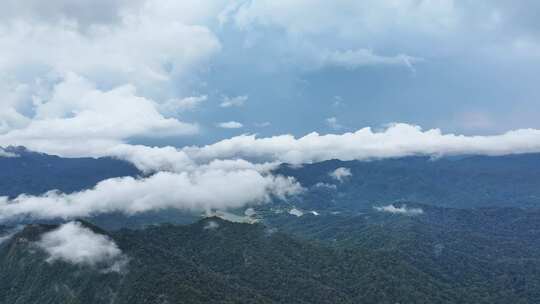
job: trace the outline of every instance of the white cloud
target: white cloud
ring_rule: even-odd
[[[0,197],[0,220],[20,217],[43,218],[69,218],[90,216],[104,213],[119,212],[129,215],[147,211],[171,208],[194,211],[204,211],[214,209],[238,208],[250,203],[259,203],[269,201],[273,196],[282,198],[299,193],[303,189],[291,178],[262,174],[252,169],[215,169],[210,165],[191,172],[174,173],[170,172],[159,172],[146,178],[137,178],[127,177],[107,179],[97,184],[94,188],[70,194],[66,194],[52,191],[40,196],[22,195],[12,200],[5,197]]]
[[[258,138],[254,135],[241,135],[202,147],[190,147],[182,149],[192,158],[199,161],[217,158],[233,158],[237,157],[263,159],[294,164],[310,163],[333,159],[348,160],[368,160],[372,159],[418,155],[437,156],[467,154],[494,155],[540,152],[540,130],[534,129],[523,129],[511,131],[499,135],[481,136],[469,136],[453,134],[443,134],[440,129],[423,130],[417,126],[400,123],[396,123],[381,131],[374,131],[369,127],[341,134],[335,134],[321,135],[315,132],[299,138],[289,135],[283,135],[264,138]]]
[[[419,208],[409,208],[405,205],[403,205],[399,207],[395,207],[394,205],[390,204],[391,205],[381,206],[377,206],[373,208],[376,210],[382,212],[386,212],[395,214],[410,215],[410,216],[423,214],[424,213],[423,209]]]
[[[218,223],[215,221],[208,221],[203,228],[205,230],[214,230],[220,227],[219,223]]]
[[[85,227],[79,222],[69,222],[52,231],[45,233],[37,244],[42,249],[48,254],[47,261],[51,263],[57,261],[64,261],[70,263],[91,266],[107,266],[108,270],[119,271],[126,262],[126,258],[116,244],[108,237],[104,235],[98,234]]]
[[[183,110],[196,107],[205,97],[201,96],[181,99],[177,95],[179,91],[178,83],[191,77],[194,71],[204,67],[204,63],[221,49],[219,40],[206,25],[211,15],[219,11],[218,4],[203,4],[196,1],[116,0],[78,1],[52,0],[45,4],[32,0],[23,2],[9,0],[3,6],[0,21],[0,93],[3,97],[0,103],[0,134],[4,135],[0,144],[10,140],[32,143],[35,149],[46,145],[74,147],[86,145],[76,138],[89,138],[91,149],[103,149],[133,136],[146,137],[193,134],[198,128],[194,125],[163,117],[159,112],[171,116]]]
[[[134,136],[144,136],[157,137],[193,134],[198,131],[197,125],[182,122],[176,119],[163,117],[158,111],[156,102],[137,95],[135,88],[130,85],[121,86],[109,91],[101,91],[91,82],[75,74],[68,73],[61,82],[54,86],[49,101],[35,105],[35,116],[25,126],[13,129],[0,135],[0,145],[22,145],[32,149],[45,151],[59,149],[80,150],[75,152],[84,153],[85,149],[89,151],[103,149],[120,143]]]
[[[178,172],[198,170],[198,168],[222,170],[251,170],[266,172],[281,162],[296,164],[316,162],[332,159],[349,160],[357,159],[362,160],[413,155],[424,155],[435,156],[465,154],[501,155],[516,153],[540,152],[540,131],[532,129],[518,130],[499,135],[489,136],[468,136],[443,133],[437,129],[422,131],[419,127],[405,124],[395,124],[384,130],[375,132],[368,128],[361,129],[353,133],[321,135],[314,133],[297,139],[289,135],[285,135],[266,138],[257,138],[251,135],[244,135],[225,140],[208,146],[179,149],[171,147],[151,147],[122,144],[94,151],[86,145],[78,154],[84,156],[113,156],[133,162],[137,167],[146,172],[165,171]],[[242,157],[271,161],[270,163],[257,165],[241,160],[226,160]]]
[[[334,190],[338,189],[337,188],[337,186],[333,184],[326,183],[320,182],[319,182],[315,184],[314,187],[319,188],[324,188]]]
[[[517,153],[540,152],[540,131],[532,129],[518,130],[491,136],[468,136],[443,133],[437,129],[423,131],[419,127],[403,124],[395,124],[377,133],[366,127],[353,133],[321,135],[314,133],[297,139],[290,135],[263,138],[247,135],[235,137],[207,146],[178,149],[171,147],[152,147],[117,144],[102,150],[86,146],[76,152],[80,155],[108,155],[131,161],[139,168],[148,173],[166,170],[142,179],[130,178],[111,179],[102,182],[92,189],[68,195],[54,192],[41,196],[21,196],[13,200],[0,199],[0,218],[10,218],[22,216],[51,218],[60,217],[66,218],[112,212],[122,212],[129,214],[165,208],[176,208],[186,210],[199,210],[235,208],[254,202],[266,201],[271,195],[286,196],[301,191],[300,186],[289,179],[271,176],[268,172],[278,164],[284,162],[295,164],[315,162],[332,159],[349,160],[357,159],[361,160],[412,155],[426,155],[435,156],[465,154],[501,155]],[[237,157],[251,158],[269,162],[256,164],[242,160]],[[333,174],[339,179],[347,175],[345,169]]]
[[[151,16],[127,16],[120,26],[94,28],[90,33],[80,33],[76,27],[28,22],[19,22],[0,25],[0,73],[14,73],[45,80],[51,72],[73,72],[102,83],[112,83],[117,85],[128,82],[144,88],[149,91],[154,90],[151,86],[160,86],[174,75],[185,73],[196,64],[201,63],[220,49],[219,41],[206,27],[184,24],[167,20],[157,20]]]
[[[412,68],[412,65],[417,62],[422,61],[422,59],[402,54],[391,56],[383,56],[376,54],[371,50],[365,49],[355,49],[357,50],[335,51],[330,51],[319,54],[319,63],[321,66],[340,67],[350,69],[355,69],[363,66],[378,65],[400,65]]]
[[[202,95],[200,96],[192,96],[179,99],[175,98],[176,99],[171,99],[159,105],[160,112],[167,114],[173,115],[179,113],[189,110],[193,110],[200,106],[201,103],[207,100],[207,95]]]
[[[229,129],[233,129],[242,128],[243,126],[244,125],[240,123],[235,121],[231,121],[227,122],[223,122],[218,124],[217,126],[221,128]]]
[[[313,1],[247,1],[235,6],[230,6],[222,12],[221,19],[223,23],[231,23],[248,33],[247,36],[261,28],[279,33],[258,43],[268,43],[267,47],[271,49],[276,39],[279,44],[289,45],[289,49],[280,46],[276,48],[281,53],[275,58],[289,62],[302,62],[313,69],[329,66],[351,69],[374,65],[390,65],[411,67],[419,59],[404,52],[393,52],[389,55],[387,49],[390,44],[396,49],[414,53],[433,54],[433,42],[446,37],[450,38],[461,29],[462,15],[453,0],[431,2],[410,0],[402,1],[341,1],[337,3],[319,0]]]
[[[100,152],[94,151],[92,156],[112,156],[126,160],[132,163],[139,169],[146,173],[150,173],[160,171],[180,172],[188,170],[193,170],[197,165],[186,153],[176,148],[170,146],[162,147],[152,147],[141,145],[135,145],[121,144]]]
[[[298,64],[309,69],[329,66],[353,69],[369,65],[406,66],[414,71],[413,66],[418,59],[435,60],[446,60],[450,57],[460,62],[466,53],[465,63],[474,60],[484,60],[492,64],[498,60],[515,63],[523,59],[538,62],[537,50],[539,45],[537,19],[534,14],[539,8],[532,0],[512,5],[505,1],[458,1],[452,0],[430,1],[404,0],[399,1],[385,0],[341,1],[307,0],[288,1],[276,0],[257,0],[231,4],[221,11],[219,18],[222,25],[231,24],[244,31],[246,45],[255,45],[274,52],[272,63],[290,68],[291,64]],[[474,43],[475,49],[469,48]]]
[[[336,180],[340,182],[342,182],[347,178],[353,175],[352,174],[350,170],[350,169],[344,167],[340,167],[329,173],[329,176]]]
[[[351,39],[355,36],[364,37],[369,34],[379,33],[390,30],[407,31],[415,31],[428,33],[449,31],[459,26],[459,13],[453,0],[437,1],[426,1],[420,2],[412,0],[398,1],[379,1],[375,0],[361,1],[342,1],[338,3],[329,2],[322,0],[310,1],[306,0],[296,1],[282,1],[262,0],[245,2],[237,8],[229,10],[229,20],[233,20],[240,28],[252,28],[258,26],[273,26],[282,28],[292,34],[301,35],[314,35],[334,31],[334,35],[343,39]],[[391,16],[395,18],[391,22],[387,19]],[[364,30],[359,32],[359,28]]]
[[[296,208],[293,208],[289,210],[288,213],[297,217],[300,217],[304,215],[303,211],[300,210]]]
[[[220,105],[220,107],[228,108],[229,107],[238,107],[243,106],[248,99],[248,97],[247,95],[244,95],[240,96],[233,96],[235,97],[224,96],[222,101]]]

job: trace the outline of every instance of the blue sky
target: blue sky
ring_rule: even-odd
[[[207,69],[198,75],[202,81],[189,89],[208,95],[208,103],[196,111],[185,114],[186,118],[206,122],[197,143],[208,142],[246,132],[255,132],[264,136],[289,133],[299,136],[314,131],[323,133],[353,131],[365,126],[380,127],[393,122],[403,122],[465,134],[494,134],[513,129],[539,127],[540,95],[537,72],[540,67],[538,25],[532,12],[540,10],[537,3],[524,1],[510,5],[503,1],[397,1],[395,6],[370,2],[364,6],[345,1],[338,5],[297,1],[269,4],[265,1],[243,2],[224,24],[209,26],[220,40],[221,49],[208,63]],[[417,59],[408,64],[399,61],[391,63],[365,58],[365,63],[355,64],[353,59],[337,64],[318,58],[329,52],[354,52],[358,50],[368,50],[377,56],[388,58],[404,55]],[[219,108],[223,96],[248,96],[242,107]],[[219,130],[212,121],[240,121],[244,128]],[[236,21],[243,10],[250,13],[249,21]],[[265,128],[255,126],[264,122],[270,123]],[[327,121],[330,117],[338,123],[331,125]]]
[[[267,0],[211,1],[104,0],[75,2],[58,0],[48,2],[7,0],[0,16],[0,91],[1,96],[0,133],[8,144],[14,138],[59,138],[87,136],[87,128],[97,140],[120,140],[132,143],[179,146],[208,143],[246,133],[268,136],[282,134],[304,135],[311,132],[342,133],[366,127],[383,128],[390,123],[399,122],[468,135],[491,135],[515,129],[540,127],[540,90],[537,84],[540,65],[539,4],[534,1],[433,1],[423,0],[381,1],[271,1]],[[107,111],[107,102],[114,103],[118,87],[124,89],[127,107],[117,106],[115,111]],[[92,98],[101,93],[111,99],[94,108]],[[145,98],[148,102],[138,109],[130,99]],[[85,82],[84,93],[74,79]],[[145,115],[144,107],[152,108],[152,115]],[[127,116],[136,121],[126,125]],[[68,128],[72,135],[63,134]]]

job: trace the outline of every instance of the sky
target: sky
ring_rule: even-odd
[[[538,85],[540,65],[540,5],[539,1],[469,0],[369,0],[363,1],[283,0],[80,0],[4,0],[0,12],[0,146],[21,145],[37,151],[69,157],[86,156],[110,156],[128,160],[149,175],[142,179],[124,178],[103,181],[91,189],[72,194],[50,192],[37,197],[22,196],[12,201],[0,196],[0,219],[23,215],[70,218],[108,212],[136,213],[161,208],[204,210],[242,206],[304,192],[299,182],[286,177],[273,176],[270,169],[283,161],[297,165],[330,159],[356,160],[413,155],[502,154],[540,152],[540,89]],[[0,157],[17,157],[8,151],[0,149]],[[235,180],[236,188],[223,184]]]
[[[106,136],[149,145],[200,145],[246,133],[267,136],[281,134],[304,135],[314,131],[322,133],[341,133],[366,127],[381,128],[395,121],[469,135],[497,134],[514,129],[539,127],[540,95],[537,72],[540,67],[540,34],[536,13],[540,8],[536,1],[452,1],[448,0],[358,1],[226,1],[110,0],[82,1],[54,0],[46,2],[6,0],[0,15],[0,134],[26,129],[47,128],[53,137],[68,125],[73,132],[82,134],[99,124],[123,129]],[[94,134],[106,131],[92,130]]]

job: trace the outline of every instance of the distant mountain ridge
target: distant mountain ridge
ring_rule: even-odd
[[[470,156],[433,158],[421,156],[364,161],[347,161],[333,160],[299,166],[282,165],[274,172],[295,177],[302,185],[310,190],[297,200],[296,203],[307,208],[343,208],[349,210],[357,210],[370,208],[375,204],[382,204],[402,200],[447,207],[465,208],[499,206],[504,207],[540,207],[540,153],[501,156]],[[352,175],[340,181],[328,175],[338,168],[347,168]]]
[[[65,158],[31,151],[23,147],[8,147],[3,150],[17,157],[0,157],[0,196],[7,196],[12,198],[22,194],[38,195],[51,190],[57,190],[68,193],[90,188],[102,180],[114,177],[140,175],[141,173],[137,168],[128,162],[107,157],[101,158]]]

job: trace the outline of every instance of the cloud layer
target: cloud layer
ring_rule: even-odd
[[[114,145],[106,149],[93,151],[91,147],[84,151],[94,155],[108,155],[128,160],[147,173],[158,172],[146,178],[133,178],[129,177],[105,180],[92,189],[72,194],[50,192],[42,196],[30,196],[22,195],[12,200],[0,197],[0,219],[11,219],[23,216],[38,218],[69,218],[113,212],[129,214],[168,208],[196,211],[242,207],[247,204],[268,201],[271,196],[285,197],[300,192],[302,188],[294,180],[269,174],[270,170],[280,163],[303,164],[333,159],[348,160],[366,160],[414,155],[442,156],[447,155],[470,154],[500,155],[517,153],[540,152],[540,131],[532,129],[519,130],[493,136],[467,136],[443,133],[437,129],[423,131],[420,127],[404,124],[394,124],[384,130],[376,132],[367,127],[352,133],[321,135],[313,133],[297,139],[290,135],[262,138],[249,135],[243,135],[201,147],[188,147],[181,149],[170,147],[156,148],[123,144]],[[342,168],[332,174],[338,181],[350,175],[346,168]],[[250,158],[256,163],[245,161],[240,158]]]
[[[259,203],[268,201],[273,197],[283,198],[298,193],[303,189],[293,179],[279,176],[264,175],[252,169],[238,170],[216,169],[206,170],[202,169],[197,171],[177,173],[167,172],[159,172],[149,177],[140,179],[129,177],[108,179],[97,184],[94,188],[71,194],[67,194],[51,191],[42,196],[32,196],[22,195],[12,200],[0,196],[0,220],[16,219],[21,217],[40,218],[44,219],[51,218],[70,218],[90,216],[104,213],[119,212],[129,215],[154,210],[173,208],[190,211],[209,211],[213,209],[224,209],[241,207],[250,203]]]
[[[540,152],[540,130],[532,129],[524,129],[512,131],[503,134],[490,136],[470,136],[451,134],[443,134],[440,129],[423,130],[418,126],[400,123],[396,123],[383,130],[375,131],[368,127],[352,133],[321,135],[317,133],[311,133],[303,137],[296,138],[291,135],[284,135],[265,138],[258,138],[254,135],[243,135],[224,140],[213,144],[201,147],[190,147],[183,149],[192,159],[202,160],[237,157],[270,160],[295,164],[310,163],[333,159],[348,160],[362,160],[419,155],[437,156],[467,154],[495,155]]]

